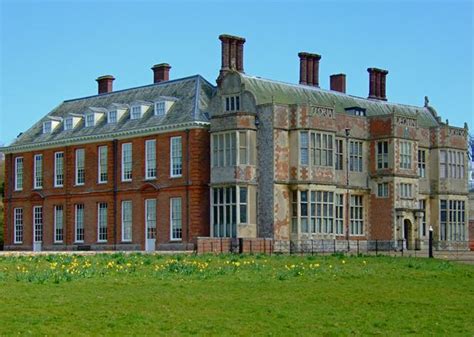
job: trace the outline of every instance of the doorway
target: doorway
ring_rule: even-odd
[[[145,216],[146,220],[145,229],[145,251],[150,252],[155,251],[156,243],[156,209],[157,205],[156,203],[156,199],[146,199],[145,202]]]
[[[404,226],[403,230],[404,236],[403,236],[405,244],[405,248],[408,250],[413,249],[412,244],[412,224],[410,220],[406,219],[404,221]]]

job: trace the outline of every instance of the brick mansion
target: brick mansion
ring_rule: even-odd
[[[320,54],[299,52],[299,83],[293,84],[251,76],[244,72],[244,38],[221,34],[221,68],[215,85],[198,75],[170,80],[170,65],[163,63],[152,66],[153,83],[139,87],[114,91],[112,75],[98,77],[98,95],[64,101],[17,138],[12,144],[0,149],[5,155],[5,216],[4,233],[6,250],[180,250],[195,249],[199,237],[232,238],[268,238],[280,243],[301,242],[308,240],[383,240],[407,249],[421,249],[431,226],[435,240],[445,247],[468,240],[468,126],[456,127],[444,122],[426,97],[422,106],[414,106],[389,102],[386,91],[388,70],[368,68],[368,97],[357,97],[346,93],[346,77],[343,73],[330,76],[330,89],[321,89],[319,80]]]

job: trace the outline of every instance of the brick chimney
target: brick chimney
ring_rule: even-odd
[[[111,75],[105,75],[97,78],[96,80],[98,83],[98,92],[99,96],[100,94],[109,93],[113,91],[113,81],[116,79]]]
[[[237,71],[243,73],[244,69],[243,59],[245,39],[241,37],[223,34],[219,36],[221,43],[221,68],[218,80],[219,81],[225,73],[231,70]]]
[[[300,79],[299,83],[304,85],[313,86],[319,87],[319,63],[321,56],[317,54],[313,54],[305,52],[299,52],[298,55],[300,59]]]
[[[369,73],[369,94],[368,98],[371,99],[383,100],[385,101],[387,100],[386,95],[386,76],[389,71],[377,68],[368,68],[367,70]]]
[[[346,75],[341,73],[342,74],[335,74],[330,76],[330,90],[335,91],[341,92],[342,93],[346,93]]]
[[[152,67],[151,69],[153,70],[154,76],[154,84],[169,80],[169,72],[171,68],[170,64],[164,63],[160,63],[162,64],[157,64]]]

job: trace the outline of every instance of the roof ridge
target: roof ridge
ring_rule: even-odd
[[[193,120],[196,120],[197,117],[196,117],[199,110],[200,89],[200,76],[198,76],[196,81],[195,88],[194,100],[193,115]]]
[[[305,85],[292,83],[255,76],[239,73],[239,75],[250,79],[255,79],[283,85],[299,88],[311,91],[320,91],[326,93],[352,98],[358,100],[362,100],[369,103],[379,103],[389,105],[398,105],[413,108],[422,109],[427,108],[423,106],[419,106],[408,104],[392,102],[379,100],[373,100],[366,98],[337,91],[330,90],[319,87]]]
[[[64,103],[82,100],[84,99],[88,99],[96,97],[103,97],[132,90],[140,89],[149,87],[166,85],[177,82],[183,81],[200,78],[204,78],[201,75],[197,74],[195,75],[189,76],[182,78],[180,78],[162,82],[149,84],[135,87],[118,90],[107,93],[93,95],[65,100],[62,102]],[[207,82],[212,86],[207,80],[205,81]]]

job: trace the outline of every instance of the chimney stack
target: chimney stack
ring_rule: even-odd
[[[377,68],[368,68],[367,70],[369,73],[369,94],[368,98],[371,99],[383,100],[385,101],[387,100],[386,95],[386,76],[389,71]]]
[[[298,55],[300,59],[300,79],[299,83],[303,85],[314,86],[319,87],[319,63],[321,56],[317,54],[313,54],[305,52],[300,52]]]
[[[218,80],[227,72],[231,70],[237,71],[243,73],[244,71],[243,56],[245,39],[241,37],[223,34],[219,36],[221,43],[221,67],[220,74]]]
[[[342,93],[346,93],[346,75],[341,73],[342,74],[335,74],[330,76],[330,90],[335,91],[341,92]]]
[[[97,78],[96,80],[98,83],[98,92],[99,96],[100,94],[109,93],[113,91],[113,81],[116,79],[111,75],[105,75]]]
[[[154,76],[154,84],[169,80],[169,72],[171,68],[170,64],[164,63],[160,63],[162,64],[157,64],[152,67],[151,69],[153,70]]]

